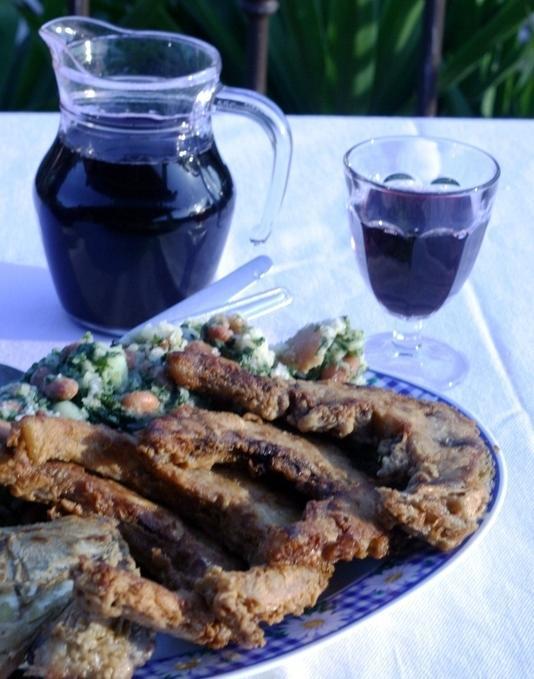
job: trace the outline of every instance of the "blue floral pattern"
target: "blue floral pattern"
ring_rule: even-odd
[[[482,429],[482,435],[492,454],[496,473],[488,510],[477,533],[469,538],[460,548],[445,554],[428,548],[379,561],[367,561],[362,572],[362,562],[340,565],[344,572],[344,585],[335,582],[322,596],[317,605],[298,617],[288,616],[280,623],[266,629],[266,644],[263,648],[248,650],[233,647],[219,651],[213,651],[177,641],[172,642],[171,651],[161,651],[144,667],[138,670],[135,676],[141,679],[198,679],[238,672],[244,676],[261,665],[275,660],[339,633],[394,601],[430,578],[433,574],[447,566],[459,553],[463,552],[488,524],[502,490],[502,463],[497,454],[497,447]],[[413,385],[378,373],[371,373],[370,380],[374,386],[389,388],[406,395],[433,400],[446,400]]]

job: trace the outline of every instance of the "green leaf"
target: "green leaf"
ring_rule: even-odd
[[[377,52],[376,75],[373,87],[371,105],[373,111],[379,113],[395,113],[409,97],[414,100],[419,76],[419,58],[421,46],[421,26],[423,6],[423,0],[407,3],[396,0],[386,0],[382,6],[377,43]]]
[[[14,6],[10,4],[2,3],[0,6],[0,62],[3,66],[0,70],[0,102],[4,99],[5,94],[4,92],[8,78],[9,71],[13,64],[13,60],[16,43],[16,36],[19,25],[19,16]]]
[[[245,23],[243,13],[239,8],[237,0],[225,0],[221,2],[217,0],[174,0],[168,3],[169,12],[174,19],[180,23],[184,31],[201,38],[213,44],[223,55],[223,75],[229,84],[243,84],[245,68]]]
[[[448,91],[446,97],[447,98],[451,109],[453,113],[453,115],[461,117],[472,117],[474,113],[466,98],[457,86],[453,86]]]
[[[424,0],[281,0],[279,9],[270,22],[268,94],[286,111],[299,113],[414,114],[421,63],[421,35]],[[527,31],[527,17],[533,12],[534,0],[450,0],[447,4],[443,52],[444,56],[439,88],[440,113],[469,115],[533,115],[534,39]],[[246,15],[236,0],[91,0],[92,15],[119,25],[184,32],[206,40],[218,48],[222,55],[224,81],[230,85],[243,86],[246,72]],[[0,0],[0,109],[56,109],[56,91],[49,56],[37,33],[42,22],[67,13],[67,0]],[[522,42],[517,38],[522,26]]]
[[[298,0],[286,0],[281,5],[279,11],[271,20],[269,54],[270,84],[277,100],[285,99],[289,106],[288,110],[302,113],[311,109],[321,113],[324,109],[328,77],[333,77],[328,73],[325,25],[321,3],[317,0],[302,2]]]
[[[504,40],[509,36],[518,32],[519,28],[528,15],[528,11],[523,3],[516,0],[511,0],[501,6],[500,10],[483,26],[473,33],[470,38],[451,55],[445,58],[439,81],[439,89],[443,91],[456,85],[477,68],[480,59],[496,44]]]
[[[176,21],[171,17],[167,9],[165,0],[137,0],[126,12],[121,19],[121,25],[127,27],[136,28],[141,26],[148,30],[159,30],[173,32],[179,32],[180,28]]]
[[[327,23],[328,45],[328,58],[333,64],[332,70],[336,72],[336,79],[331,82],[329,93],[332,102],[338,111],[346,113],[359,112],[368,108],[375,78],[377,44],[379,20],[378,3],[374,0],[340,0],[328,3]]]

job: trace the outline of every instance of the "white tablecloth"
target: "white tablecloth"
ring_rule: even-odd
[[[345,313],[369,334],[391,328],[390,321],[366,288],[356,268],[349,242],[341,158],[346,148],[370,136],[418,132],[464,140],[488,150],[501,162],[502,176],[491,223],[473,273],[461,293],[427,323],[426,332],[464,349],[472,366],[466,381],[448,394],[478,417],[499,441],[509,472],[509,488],[502,512],[487,536],[446,572],[379,615],[363,622],[341,639],[285,661],[264,676],[321,679],[326,676],[351,678],[534,677],[534,433],[534,348],[533,341],[534,307],[534,121],[503,121],[312,117],[292,117],[294,160],[286,199],[271,239],[260,250],[275,259],[274,270],[258,284],[258,289],[284,284],[296,298],[293,306],[258,323],[273,337],[283,337],[305,322]],[[56,133],[57,116],[49,114],[0,114],[0,361],[24,368],[48,350],[78,337],[81,331],[65,316],[56,298],[46,266],[31,197],[33,173]],[[220,268],[221,275],[253,255],[246,233],[258,218],[270,162],[267,143],[253,123],[223,116],[215,122],[220,151],[231,168],[238,189],[238,204],[232,231]]]

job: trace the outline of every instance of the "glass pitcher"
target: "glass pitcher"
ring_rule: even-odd
[[[72,318],[90,328],[120,332],[136,325],[205,286],[212,280],[226,241],[236,197],[230,173],[219,155],[212,133],[211,113],[217,111],[241,114],[258,121],[267,134],[274,150],[273,170],[262,221],[250,237],[254,243],[266,241],[286,190],[292,148],[289,126],[281,110],[268,99],[251,91],[220,86],[221,58],[215,47],[199,40],[171,33],[125,30],[97,20],[67,16],[45,24],[39,32],[51,51],[60,97],[61,114],[58,135],[40,165],[35,179],[34,198],[49,266],[61,304]]]

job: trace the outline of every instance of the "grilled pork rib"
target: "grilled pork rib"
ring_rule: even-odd
[[[321,557],[325,539],[335,543],[340,531],[333,521],[330,501],[310,502],[305,515],[299,505],[240,473],[221,470],[184,470],[173,464],[157,466],[143,453],[130,447],[128,441],[129,460],[127,471],[121,480],[125,483],[146,478],[145,495],[163,488],[167,504],[179,509],[215,536],[257,565],[245,571],[212,567],[191,581],[192,590],[174,592],[116,569],[112,572],[100,564],[89,579],[90,565],[86,564],[84,581],[88,587],[97,580],[102,590],[116,593],[111,599],[129,620],[159,629],[156,619],[161,616],[167,632],[181,636],[198,633],[197,641],[218,647],[232,640],[247,645],[259,645],[264,638],[259,623],[278,619],[285,614],[302,612],[302,607],[312,605],[328,583],[333,568]],[[140,529],[149,530],[158,538],[175,530],[173,515],[113,481],[95,477],[73,463],[53,462],[54,458],[76,460],[105,474],[119,476],[124,469],[115,462],[122,456],[123,439],[116,438],[118,449],[106,444],[106,459],[101,457],[92,438],[111,440],[104,428],[66,422],[70,444],[63,446],[41,445],[41,440],[61,440],[62,419],[36,416],[25,418],[14,426],[9,445],[11,467],[18,465],[12,487],[19,494],[52,503],[64,511],[98,511],[111,513],[123,522],[123,530],[134,531],[134,553]],[[162,563],[173,551],[172,540],[158,542]],[[87,604],[94,614],[100,595],[91,597],[87,594]],[[245,599],[233,591],[233,583],[238,587],[248,585]],[[146,605],[152,595],[158,599],[148,614]],[[188,616],[196,607],[202,615],[192,620]],[[272,590],[275,586],[280,589],[274,600]],[[190,606],[188,597],[197,590],[196,594]],[[198,596],[206,608],[198,609]],[[191,559],[199,553],[192,547]],[[297,563],[275,563],[277,559]],[[29,461],[41,462],[31,468]],[[175,577],[174,584],[179,586],[182,582]],[[132,591],[140,595],[132,599]],[[206,619],[206,629],[200,624]]]
[[[28,416],[14,426],[9,444],[21,461],[68,460],[80,463],[90,470],[119,481],[187,516],[233,551],[244,556],[250,563],[277,562],[301,563],[344,560],[369,556],[381,557],[387,552],[388,536],[377,523],[372,509],[376,498],[372,485],[356,472],[348,472],[350,465],[336,468],[315,448],[309,448],[309,460],[305,463],[305,453],[300,455],[303,471],[316,464],[316,492],[306,506],[303,498],[300,506],[279,492],[234,470],[183,469],[166,455],[154,456],[146,446],[133,446],[131,437],[115,437],[103,426],[96,426],[55,418]],[[99,455],[97,443],[101,439],[106,444],[106,456]],[[321,464],[324,469],[325,481],[319,493]],[[67,447],[59,443],[67,433],[69,438]],[[127,454],[129,464],[121,466],[120,459]],[[297,444],[293,439],[293,454],[297,458]],[[296,475],[287,475],[288,480],[296,481]],[[337,493],[329,482],[337,482]],[[342,476],[346,479],[341,487]]]
[[[179,469],[176,474],[194,476],[194,470],[210,470],[216,464],[238,464],[257,476],[272,475],[281,477],[290,482],[303,496],[317,501],[306,507],[304,516],[310,526],[312,514],[332,523],[328,531],[326,524],[322,526],[323,535],[331,534],[330,540],[323,539],[323,551],[321,558],[332,560],[372,557],[381,558],[387,553],[388,536],[379,519],[379,496],[370,479],[353,467],[347,458],[334,445],[305,439],[261,422],[247,420],[231,413],[208,411],[190,406],[182,406],[170,415],[154,420],[141,435],[140,448],[156,466],[172,466]]]
[[[78,600],[85,609],[96,615],[108,618],[123,617],[156,630],[173,635],[179,627],[180,636],[218,649],[233,640],[247,647],[263,645],[264,635],[259,623],[264,622],[271,624],[280,620],[287,614],[300,614],[306,608],[314,604],[327,585],[332,572],[331,566],[319,569],[302,566],[283,565],[278,567],[258,566],[242,572],[224,571],[218,567],[209,570],[196,586],[202,597],[197,593],[172,592],[151,581],[106,564],[83,560],[75,578]]]
[[[232,361],[213,355],[185,351],[168,354],[169,372],[177,384],[217,399],[228,405],[247,410],[267,420],[283,419],[302,432],[319,432],[346,439],[353,444],[353,455],[357,455],[358,444],[373,442],[380,454],[379,480],[384,484],[393,483],[401,488],[382,487],[378,489],[384,509],[392,520],[408,532],[443,550],[453,549],[475,530],[489,500],[493,471],[490,455],[474,423],[450,406],[403,396],[387,390],[323,382],[292,381],[253,375]]]
[[[240,560],[232,557],[202,535],[188,526],[175,514],[116,482],[90,474],[79,465],[61,462],[46,462],[40,465],[19,464],[9,479],[0,463],[0,482],[9,484],[10,491],[17,497],[51,506],[57,514],[73,514],[84,517],[97,514],[115,519],[120,522],[119,527],[136,561],[156,576],[164,573],[175,584],[189,584],[202,575],[210,566],[217,565],[229,570],[244,567]]]
[[[100,562],[82,558],[78,569],[74,572],[76,599],[82,608],[97,616],[110,619],[122,617],[154,630],[163,632],[197,643],[219,648],[228,644],[232,639],[231,629],[217,620],[200,595],[188,590],[172,591],[135,573]]]

